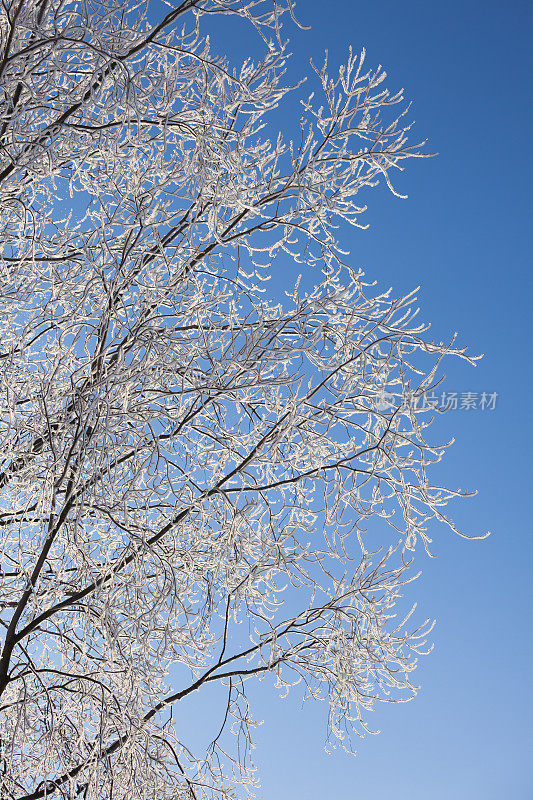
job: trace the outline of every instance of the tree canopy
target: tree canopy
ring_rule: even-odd
[[[384,73],[351,52],[340,70],[311,65],[309,83],[291,86],[283,82],[288,54],[281,23],[299,24],[290,0],[183,0],[156,21],[148,5],[130,0],[12,0],[1,7],[0,246],[0,522],[1,528],[0,795],[18,800],[50,797],[119,800],[235,798],[256,788],[249,752],[255,722],[245,691],[249,680],[267,675],[282,693],[299,684],[308,698],[327,697],[329,742],[351,748],[350,733],[365,731],[366,715],[376,701],[407,700],[416,690],[410,678],[431,626],[396,610],[404,585],[413,579],[414,550],[428,547],[434,520],[455,529],[444,508],[460,492],[432,484],[430,472],[445,450],[424,438],[435,412],[418,401],[438,380],[439,362],[448,355],[475,360],[459,347],[430,340],[417,315],[415,293],[398,299],[367,282],[338,240],[346,223],[359,227],[368,190],[383,180],[394,193],[393,175],[406,159],[423,156],[421,145],[409,143],[403,96],[384,89]],[[206,752],[196,753],[188,746],[186,720],[171,712],[186,696],[214,682],[224,688],[224,702],[212,714],[217,734]],[[255,28],[257,50],[238,69],[212,46],[203,26],[214,32],[221,14]],[[313,290],[288,285],[284,299],[270,294],[267,280],[289,260],[320,276]],[[301,102],[302,121],[292,138],[273,133],[269,114],[290,97]]]

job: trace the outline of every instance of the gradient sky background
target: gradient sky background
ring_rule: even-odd
[[[433,475],[449,486],[480,490],[475,498],[456,503],[451,516],[466,533],[478,534],[490,530],[493,536],[482,542],[465,542],[439,526],[434,528],[434,560],[418,555],[424,576],[409,588],[408,599],[419,602],[420,618],[437,618],[434,653],[422,660],[415,680],[423,688],[410,704],[379,707],[368,720],[382,734],[361,739],[357,760],[340,752],[328,757],[323,748],[327,707],[278,699],[266,680],[255,693],[265,723],[258,731],[255,759],[261,770],[264,800],[393,800],[533,800],[531,634],[533,548],[529,507],[530,420],[533,391],[531,376],[531,165],[529,141],[532,129],[530,44],[533,19],[530,2],[481,0],[434,2],[385,0],[374,2],[299,0],[296,11],[312,31],[286,28],[294,55],[292,75],[305,73],[310,55],[318,62],[327,46],[333,63],[339,64],[351,43],[356,50],[366,46],[368,65],[385,65],[388,89],[405,88],[406,97],[413,101],[414,139],[429,139],[427,151],[440,153],[435,159],[410,162],[395,185],[410,198],[404,202],[379,189],[368,193],[367,231],[350,230],[344,240],[351,253],[351,263],[397,296],[420,285],[421,318],[432,322],[432,334],[439,342],[458,331],[460,343],[485,356],[475,369],[461,362],[447,364],[447,390],[499,393],[495,411],[451,411],[439,424],[444,439],[456,436],[456,443]],[[212,40],[215,50],[228,52],[235,63],[247,53],[247,45],[222,20]],[[270,291],[281,294],[299,270],[288,265],[271,282]],[[281,112],[292,122],[295,107]]]

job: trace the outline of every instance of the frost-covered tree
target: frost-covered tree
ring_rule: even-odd
[[[350,747],[350,734],[365,729],[365,714],[376,701],[406,699],[416,691],[409,679],[428,629],[395,612],[418,543],[428,547],[430,521],[450,523],[443,507],[458,493],[431,484],[427,470],[444,452],[423,438],[433,413],[416,402],[435,383],[440,359],[448,353],[467,358],[463,350],[429,340],[415,318],[414,298],[375,293],[336,241],[339,226],[358,225],[368,189],[385,180],[409,158],[421,155],[420,146],[408,144],[402,97],[383,89],[384,73],[351,53],[339,72],[312,67],[310,89],[283,82],[287,55],[280,23],[298,24],[290,0],[176,0],[161,17],[137,0],[6,0],[0,9],[1,53],[0,185],[1,267],[0,318],[0,523],[1,527],[0,796],[20,800],[55,797],[99,800],[232,799],[256,787],[249,752],[254,721],[247,697],[248,681],[266,676],[283,693],[298,683],[307,697],[329,700],[329,742]],[[210,684],[220,686],[221,707],[212,710],[213,741],[204,753],[192,752],[180,700]],[[237,68],[210,47],[223,15],[255,32],[257,53]],[[291,261],[320,277],[314,290],[289,286],[282,302],[269,295],[267,279]],[[272,132],[271,113],[288,95],[302,102],[302,123],[291,140]]]

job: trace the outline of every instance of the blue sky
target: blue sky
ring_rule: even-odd
[[[410,588],[409,599],[419,601],[422,615],[437,618],[434,653],[422,660],[416,677],[423,689],[412,703],[378,708],[368,721],[383,732],[360,741],[358,758],[322,752],[327,708],[309,704],[302,709],[295,700],[273,701],[272,687],[262,684],[256,695],[265,724],[259,729],[256,760],[261,770],[264,800],[322,800],[329,797],[413,800],[529,800],[533,799],[532,726],[531,566],[533,559],[528,501],[528,459],[532,444],[529,423],[532,398],[531,363],[531,166],[528,144],[531,129],[530,62],[531,6],[527,2],[479,0],[446,3],[385,0],[379,3],[307,0],[296,4],[300,19],[313,27],[308,33],[289,29],[296,75],[306,71],[309,56],[319,60],[326,46],[333,62],[340,63],[349,45],[366,48],[369,65],[385,65],[389,89],[404,88],[416,122],[414,138],[429,139],[427,150],[440,153],[435,159],[409,162],[397,185],[410,199],[401,201],[380,190],[368,194],[370,231],[349,231],[345,240],[352,262],[383,287],[393,286],[395,296],[420,285],[421,318],[432,322],[433,336],[439,341],[458,331],[460,343],[485,356],[475,369],[459,361],[446,367],[448,390],[499,393],[495,410],[451,411],[439,425],[445,439],[455,435],[456,443],[434,474],[451,486],[479,490],[477,497],[457,504],[451,515],[463,531],[476,534],[491,530],[492,536],[483,542],[468,542],[436,528],[433,560],[421,556],[422,578]],[[229,46],[236,61],[245,50],[242,42],[224,37],[224,24],[213,38],[214,50]],[[270,290],[282,292],[283,275],[274,275]]]
[[[422,659],[415,679],[423,688],[412,703],[379,707],[368,720],[381,734],[360,740],[357,759],[338,752],[328,757],[324,752],[326,707],[310,703],[302,708],[295,698],[279,702],[268,680],[253,691],[258,716],[266,720],[257,735],[255,760],[261,770],[263,800],[360,800],[533,800],[531,634],[533,544],[528,503],[528,460],[532,445],[529,420],[533,391],[530,354],[532,229],[529,190],[533,179],[528,144],[532,125],[530,40],[533,20],[529,1],[453,0],[443,3],[416,0],[368,2],[299,0],[296,11],[311,31],[286,28],[294,55],[292,76],[306,74],[311,55],[318,62],[327,46],[333,64],[342,61],[351,43],[356,50],[366,47],[368,65],[382,64],[388,72],[387,88],[404,90],[412,104],[415,140],[428,138],[427,150],[438,157],[410,162],[396,186],[410,197],[404,202],[379,189],[368,193],[367,231],[347,231],[343,242],[351,251],[351,265],[364,268],[368,277],[398,296],[420,285],[421,318],[431,322],[434,339],[445,340],[457,330],[460,343],[485,356],[476,368],[459,361],[446,365],[446,388],[452,392],[498,392],[495,410],[453,410],[438,423],[442,438],[457,440],[433,475],[447,485],[479,491],[477,497],[456,504],[452,516],[461,530],[474,535],[492,531],[489,540],[468,542],[439,527],[434,529],[434,560],[420,555],[421,579],[409,587],[409,600],[419,602],[420,618],[436,618],[433,654]],[[235,64],[249,53],[249,39],[239,37],[224,19],[217,18],[212,37],[213,50],[227,52]],[[291,284],[299,268],[286,265],[272,276],[270,291],[281,296],[287,279]],[[285,107],[276,118],[289,139],[296,108]],[[204,729],[205,718],[187,719],[194,733]],[[210,714],[209,699],[195,711]]]

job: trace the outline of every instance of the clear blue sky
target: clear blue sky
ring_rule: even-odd
[[[533,800],[532,676],[533,654],[531,631],[533,546],[529,508],[530,409],[533,398],[531,374],[532,226],[530,138],[533,120],[531,97],[531,3],[514,0],[450,0],[446,3],[416,0],[369,2],[300,0],[296,10],[312,31],[288,30],[300,75],[310,55],[318,59],[326,46],[334,62],[341,61],[349,45],[367,48],[368,64],[386,66],[389,89],[405,88],[416,121],[415,138],[429,138],[428,149],[440,153],[435,159],[411,162],[397,184],[410,198],[404,202],[378,190],[368,194],[370,230],[347,233],[353,266],[363,266],[368,276],[401,295],[421,283],[422,318],[433,322],[433,336],[440,341],[458,330],[460,342],[486,356],[476,368],[453,362],[446,371],[448,390],[499,393],[495,411],[451,411],[440,425],[445,438],[456,436],[456,443],[435,475],[452,486],[480,490],[476,498],[457,504],[452,515],[461,529],[475,534],[491,530],[491,539],[469,543],[440,528],[435,529],[434,560],[420,558],[424,576],[410,588],[409,599],[418,600],[424,615],[437,619],[434,653],[422,660],[416,679],[424,688],[412,703],[378,708],[368,721],[382,734],[361,739],[358,758],[323,754],[326,707],[278,700],[271,686],[264,683],[256,694],[265,723],[259,730],[255,758],[261,770],[264,800],[493,800]],[[229,48],[235,60],[246,53],[243,41],[225,36],[223,23],[213,39],[214,49]],[[282,275],[273,275],[272,292],[282,290]]]

